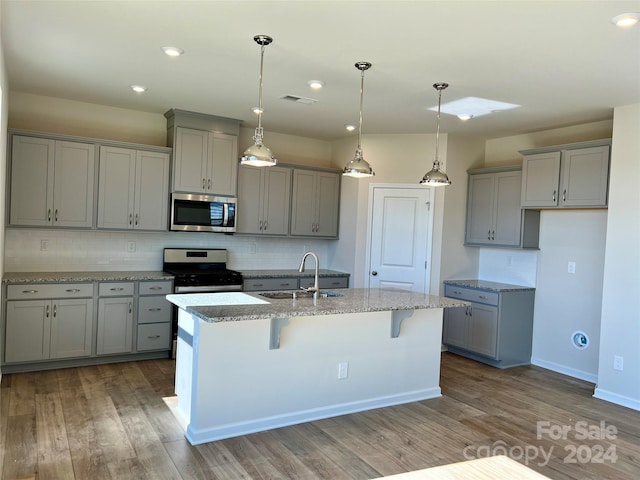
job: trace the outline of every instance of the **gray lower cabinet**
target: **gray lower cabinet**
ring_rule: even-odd
[[[534,289],[499,291],[464,287],[445,284],[445,296],[470,302],[470,306],[457,308],[445,309],[444,318],[443,343],[448,346],[448,350],[500,368],[530,364],[533,321]]]
[[[93,288],[92,284],[34,284],[32,285],[8,285],[7,292],[5,339],[5,363],[15,363],[91,356],[94,311]]]
[[[165,298],[167,294],[172,293],[172,281],[141,281],[139,284],[139,292],[137,314],[137,351],[166,350],[170,349],[171,341],[171,330],[172,306]]]
[[[134,303],[134,282],[104,282],[99,284],[97,337],[96,354],[101,355],[128,353],[134,349],[132,341],[133,335]]]

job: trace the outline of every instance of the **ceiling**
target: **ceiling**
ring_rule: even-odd
[[[609,20],[622,12],[640,12],[640,1],[134,1],[0,1],[2,40],[10,90],[157,113],[175,108],[240,119],[248,126],[256,126],[257,117],[250,109],[258,103],[259,46],[252,39],[258,33],[274,37],[264,56],[264,112],[265,144],[270,131],[327,140],[346,137],[345,124],[358,122],[360,73],[353,64],[362,60],[374,64],[365,74],[363,133],[434,133],[437,115],[428,109],[437,105],[437,93],[431,84],[442,81],[451,84],[442,94],[442,104],[466,97],[477,97],[515,104],[520,107],[462,121],[455,116],[442,114],[442,132],[493,138],[613,118],[613,107],[640,102],[640,25],[627,30],[615,27]],[[185,55],[169,59],[159,48],[168,45],[183,48]],[[312,106],[280,99],[284,94],[318,99]],[[327,83],[321,91],[310,90],[306,81],[317,78]],[[143,95],[131,92],[132,83],[149,87]]]

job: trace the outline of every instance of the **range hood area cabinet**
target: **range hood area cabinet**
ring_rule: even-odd
[[[9,225],[26,226],[92,228],[94,220],[94,194],[96,162],[96,146],[90,143],[71,141],[56,138],[14,134],[10,133],[11,169]]]
[[[237,233],[260,235],[275,235],[286,236],[289,232],[290,202],[291,198],[291,168],[278,166],[265,168],[240,165],[238,175],[238,198]]]
[[[523,156],[523,167],[521,206],[525,208],[607,208],[608,184],[611,139],[593,141],[520,151]]]
[[[165,113],[167,120],[167,146],[173,147],[172,192],[202,193],[231,196],[236,196],[237,188],[239,120],[173,109]]]
[[[509,166],[468,170],[468,179],[467,210],[465,237],[465,246],[484,246],[514,248],[538,248],[540,211],[530,210],[524,210],[520,208],[521,187],[521,178],[522,174],[520,166]]]

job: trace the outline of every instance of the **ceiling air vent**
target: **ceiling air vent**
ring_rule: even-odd
[[[283,95],[280,99],[306,105],[312,105],[314,104],[319,100],[310,98],[297,96],[295,95]]]

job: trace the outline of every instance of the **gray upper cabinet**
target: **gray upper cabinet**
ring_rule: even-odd
[[[98,228],[113,229],[167,230],[168,194],[170,159],[168,154],[164,153],[115,147],[101,146],[100,151],[100,162],[98,208]]]
[[[523,157],[523,165],[521,207],[526,208],[554,208],[603,207],[607,206],[610,140],[605,140],[522,151]]]
[[[92,228],[93,224],[95,167],[95,146],[91,144],[27,136],[12,135],[10,225]]]
[[[264,235],[287,235],[289,231],[289,219],[291,195],[291,169],[277,166],[265,168],[260,168],[248,166],[240,166],[238,176],[238,218],[237,233]]]
[[[171,110],[164,114],[167,119],[167,144],[174,147],[172,192],[201,193],[230,196],[235,196],[237,191],[238,147],[239,121],[232,119],[179,110]]]
[[[340,175],[336,173],[295,168],[293,172],[293,182],[291,216],[291,236],[305,236],[334,238],[338,237],[340,185]]]
[[[537,213],[528,214],[520,209],[521,170],[519,166],[502,168],[473,170],[469,171],[465,244],[478,246],[525,247],[536,246],[529,244],[528,237],[523,237],[523,225],[530,229],[529,215],[537,216]]]

